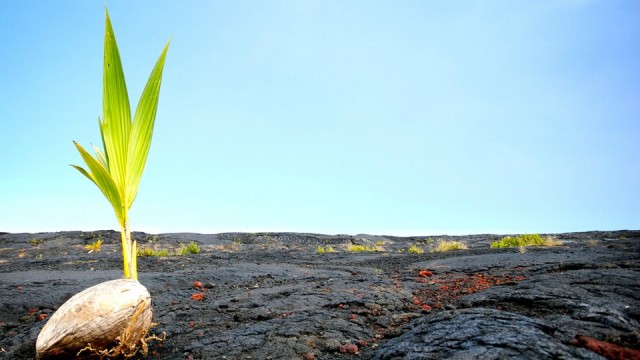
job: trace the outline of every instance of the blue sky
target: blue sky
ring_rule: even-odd
[[[292,231],[325,233],[436,234],[554,232],[640,228],[640,1],[537,0],[517,1],[106,1],[118,42],[133,108],[164,43],[171,38],[153,141],[145,173],[130,214],[133,230],[152,232]],[[115,214],[96,187],[67,164],[83,164],[71,141],[100,145],[97,117],[101,115],[102,52],[104,31],[104,1],[1,1],[0,9],[0,231],[20,232],[117,229]]]

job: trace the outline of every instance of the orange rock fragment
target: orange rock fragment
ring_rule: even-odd
[[[576,344],[609,359],[623,360],[640,359],[640,350],[637,350],[623,347],[619,345],[600,340],[586,336],[581,335],[577,335],[575,339]]]
[[[205,294],[203,293],[196,293],[191,296],[191,300],[198,301],[200,301],[204,299]]]
[[[342,353],[357,354],[359,349],[357,345],[353,344],[345,344],[339,348],[339,351]]]

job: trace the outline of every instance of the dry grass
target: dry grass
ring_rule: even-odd
[[[458,241],[454,241],[440,240],[434,249],[432,249],[432,252],[442,252],[456,250],[465,250],[469,248],[463,243]]]
[[[380,252],[385,250],[380,246],[376,245],[358,245],[350,243],[346,245],[346,251],[351,252]]]
[[[181,256],[193,254],[199,254],[201,250],[200,246],[196,242],[192,241],[187,244],[181,244],[179,248],[174,251],[169,251],[168,249],[158,248],[151,246],[140,247],[137,251],[137,255],[142,257],[149,256],[156,257],[177,256]]]
[[[325,247],[318,245],[316,249],[316,252],[319,253],[331,253],[335,252],[335,249],[331,246],[330,245]]]
[[[554,236],[546,236],[545,239],[544,246],[560,246],[564,244],[561,240],[559,240]]]
[[[102,243],[103,243],[102,239],[98,239],[90,244],[84,246],[85,250],[87,250],[89,253],[96,252],[96,253],[100,251]]]

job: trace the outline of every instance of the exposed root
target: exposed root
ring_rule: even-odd
[[[166,339],[166,333],[163,332],[162,338],[155,335],[146,336],[151,327],[157,325],[153,322],[147,328],[136,328],[137,323],[136,320],[145,310],[147,306],[142,300],[131,319],[128,326],[124,329],[123,334],[114,340],[115,346],[104,349],[96,349],[89,343],[76,354],[77,357],[80,357],[82,353],[86,351],[90,357],[97,357],[101,359],[108,359],[117,357],[126,359],[133,357],[140,351],[145,357],[148,352],[148,341],[154,340],[162,342]]]
[[[97,357],[101,359],[109,359],[118,357],[127,358],[133,357],[140,351],[145,357],[148,352],[148,341],[157,341],[162,342],[166,340],[166,334],[164,331],[161,337],[154,334],[139,340],[139,347],[135,344],[125,344],[120,337],[116,338],[116,346],[108,349],[103,349],[101,350],[93,348],[91,344],[87,344],[87,346],[79,351],[75,356],[80,357],[83,352],[88,352],[88,357]]]
[[[141,339],[141,341],[143,349],[143,354],[146,355],[148,351],[148,346],[147,342],[150,341],[155,341],[164,342],[166,339],[166,332],[162,332],[162,337],[156,336],[158,335],[153,334],[145,338]]]

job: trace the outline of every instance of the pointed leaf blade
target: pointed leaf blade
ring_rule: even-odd
[[[70,166],[74,167],[76,169],[85,176],[97,186],[94,179],[93,178],[85,169],[77,165],[71,164]]]
[[[106,26],[104,44],[103,89],[103,119],[101,127],[109,172],[122,195],[124,195],[124,190],[126,179],[126,166],[131,120],[130,105],[123,70],[117,45],[108,12],[106,9]]]
[[[105,168],[109,171],[109,159],[108,154],[106,148],[106,142],[104,137],[104,133],[103,126],[104,128],[104,123],[100,117],[98,117],[98,122],[103,148],[102,150],[104,155],[106,164]]]
[[[164,65],[169,45],[168,42],[159,57],[149,77],[138,104],[135,114],[130,135],[129,150],[127,162],[127,193],[125,197],[125,203],[130,207],[136,197],[138,188],[147,159],[152,137],[157,109]]]
[[[108,170],[109,167],[106,159],[104,154],[101,149],[100,150],[97,146],[93,145],[94,150],[96,154],[96,159],[102,164],[104,168]]]
[[[73,166],[87,177],[94,182],[113,207],[120,224],[124,224],[126,220],[126,215],[121,197],[116,185],[108,171],[106,170],[98,160],[94,158],[80,145],[74,141],[74,144],[80,153],[87,166],[88,171],[76,165],[71,165]]]

